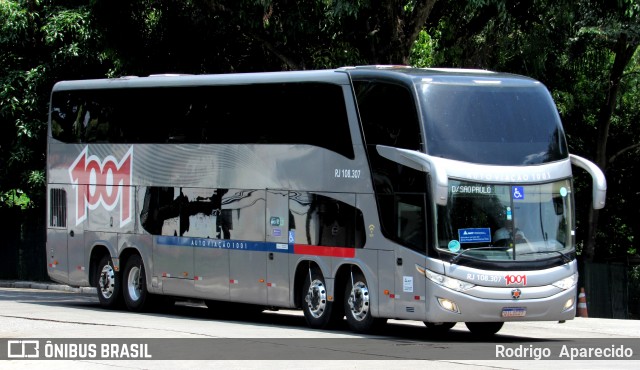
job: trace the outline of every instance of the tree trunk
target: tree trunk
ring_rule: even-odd
[[[420,32],[425,25],[430,13],[437,0],[418,1],[410,11],[405,9],[406,2],[399,0],[386,0],[377,11],[380,15],[377,19],[377,23],[374,28],[375,37],[370,38],[374,45],[371,46],[372,56],[372,62],[382,64],[401,64],[408,65],[412,47]]]
[[[616,106],[622,78],[624,71],[631,60],[638,46],[637,41],[630,41],[626,33],[619,34],[619,36],[614,49],[615,59],[610,73],[609,86],[605,100],[599,111],[597,126],[598,136],[596,146],[596,163],[604,173],[606,171],[607,161],[607,143],[612,116],[615,110]],[[598,255],[603,253],[596,253],[596,235],[599,215],[599,211],[590,207],[587,241],[584,251],[584,256],[586,261],[591,262],[598,259]]]

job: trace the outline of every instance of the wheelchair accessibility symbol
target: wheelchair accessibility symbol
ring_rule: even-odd
[[[515,186],[513,187],[512,188],[512,198],[515,199],[524,199],[524,187],[519,186]]]

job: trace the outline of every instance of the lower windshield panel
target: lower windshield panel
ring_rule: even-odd
[[[491,261],[533,261],[552,258],[572,253],[574,249],[572,234],[573,223],[571,210],[572,188],[569,179],[546,184],[526,185],[500,185],[458,181],[450,179],[447,206],[438,206],[437,219],[438,226],[437,247],[440,251],[475,259]]]

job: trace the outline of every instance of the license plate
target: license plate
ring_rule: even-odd
[[[522,317],[526,316],[526,308],[524,307],[506,307],[502,309],[502,317]]]

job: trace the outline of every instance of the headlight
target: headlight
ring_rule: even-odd
[[[571,288],[577,284],[578,279],[578,275],[579,274],[575,273],[574,274],[568,277],[558,281],[552,283],[552,285],[561,289],[566,290]]]
[[[428,279],[440,285],[453,290],[461,292],[475,287],[474,284],[469,283],[456,279],[439,274],[427,269],[420,267],[416,266],[420,272],[424,274]]]

